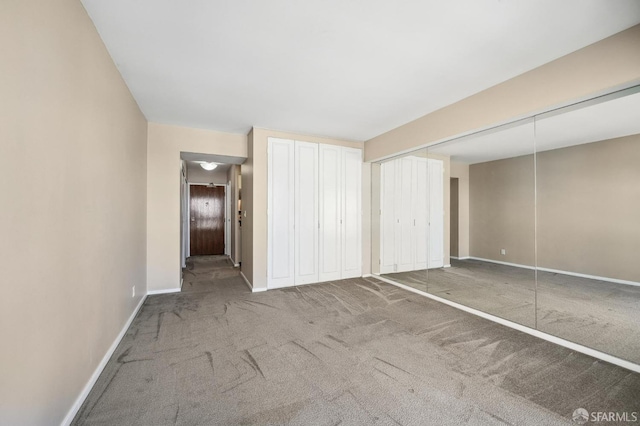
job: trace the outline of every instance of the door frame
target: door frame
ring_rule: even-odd
[[[224,237],[225,243],[224,254],[231,257],[231,221],[232,213],[231,206],[232,202],[231,197],[231,183],[229,180],[225,185],[225,209],[224,207],[225,216],[224,220],[225,226],[225,233]]]
[[[187,205],[187,224],[188,224],[186,236],[186,240],[187,258],[191,257],[190,248],[190,238],[191,226],[190,228],[191,219],[190,196],[191,186],[211,186],[218,187],[220,186],[225,187],[225,197],[224,220],[225,225],[224,230],[225,233],[224,238],[225,247],[224,252],[226,256],[227,250],[227,219],[228,200],[227,196],[228,190],[228,184],[221,184],[201,183],[196,183],[188,182],[188,190],[186,195]]]

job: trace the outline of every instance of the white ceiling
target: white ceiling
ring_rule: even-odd
[[[640,92],[631,95],[538,119],[534,122],[530,120],[517,126],[506,126],[490,132],[484,132],[430,148],[429,151],[450,156],[455,161],[471,164],[531,154],[535,151],[539,152],[626,136],[640,133]]]
[[[640,0],[451,0],[303,0],[189,0],[81,0],[142,111],[149,121],[231,132],[245,133],[253,126],[363,141],[639,23]]]

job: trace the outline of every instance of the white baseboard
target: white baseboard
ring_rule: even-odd
[[[548,268],[538,267],[537,270],[545,272],[555,273],[565,275],[572,276],[589,279],[610,282],[620,284],[636,286],[640,286],[640,282],[631,281],[612,278],[592,275],[560,270],[552,269]],[[503,262],[490,259],[479,258],[475,257],[470,257],[469,259],[482,261],[486,262],[499,264],[521,268],[532,270],[534,270],[537,268],[531,266],[512,263]]]
[[[542,339],[593,357],[635,372],[640,373],[640,365],[611,355],[543,332],[475,309],[413,288],[378,275],[375,276],[383,281],[406,290],[429,298],[461,310],[517,330]]]
[[[260,288],[256,289],[252,288],[252,293],[265,292],[269,289],[266,288]]]
[[[538,267],[538,270],[541,271],[560,274],[578,277],[609,282],[620,284],[630,285],[635,286],[640,286],[640,282],[636,282],[632,281],[616,279],[612,278],[597,276],[558,270],[546,268]]]
[[[176,293],[181,292],[181,288],[172,288],[172,289],[152,290],[147,292],[147,295],[154,295],[163,294]]]
[[[533,270],[537,269],[533,266],[531,266],[519,264],[488,259],[470,256],[472,257],[467,258],[471,260],[476,260],[486,262],[498,264],[502,265],[515,267],[525,269]]]
[[[373,276],[372,274],[366,274],[362,275],[362,278],[369,278]]]
[[[468,256],[459,257],[455,256],[450,256],[450,259],[459,260],[467,260],[471,258]]]
[[[62,426],[67,426],[71,424],[77,413],[89,394],[109,360],[113,354],[134,319],[138,313],[147,297],[145,294],[140,301],[114,341],[100,362],[89,380],[61,423]]]
[[[451,264],[447,264],[442,267],[446,268],[450,268],[451,266]]]

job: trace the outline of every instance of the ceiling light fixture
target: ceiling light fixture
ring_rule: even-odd
[[[210,163],[205,162],[201,162],[200,165],[203,169],[209,171],[214,170],[217,166],[217,164],[212,162]]]

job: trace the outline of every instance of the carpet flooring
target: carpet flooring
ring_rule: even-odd
[[[438,296],[583,345],[640,364],[640,287],[541,271],[537,272],[537,292],[535,271],[516,267],[475,260],[451,260],[451,268],[444,268],[388,274],[382,276],[398,282]],[[537,298],[537,318],[536,313],[536,294]]]
[[[190,259],[181,293],[149,296],[73,421],[75,425],[453,425],[570,425],[573,411],[580,407],[593,411],[640,412],[640,375],[461,311],[374,279],[354,279],[252,293],[225,258],[208,257]]]

